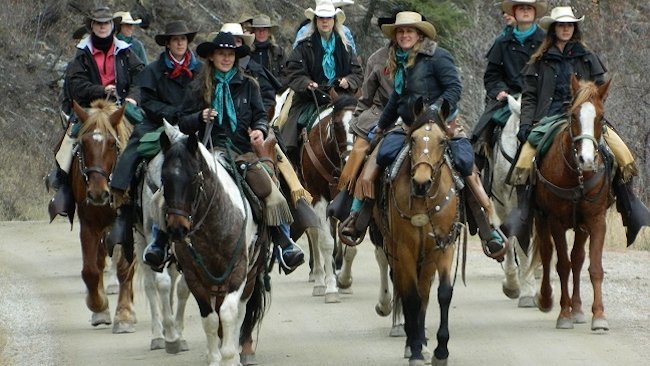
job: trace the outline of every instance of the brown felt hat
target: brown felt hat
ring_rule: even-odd
[[[185,35],[188,39],[188,43],[192,42],[197,32],[189,30],[185,22],[181,20],[173,21],[166,24],[164,33],[155,35],[155,39],[156,43],[161,46],[166,46],[169,39],[173,36],[181,35]]]

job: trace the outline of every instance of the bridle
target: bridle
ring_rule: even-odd
[[[106,172],[103,167],[94,165],[90,167],[86,166],[85,158],[84,153],[83,142],[80,138],[74,150],[74,155],[77,157],[79,169],[80,172],[84,178],[84,182],[87,187],[89,180],[89,176],[92,172],[98,174],[102,176],[110,183],[112,176],[112,170],[115,167],[119,153],[119,150],[115,144],[111,146],[111,149],[114,150],[114,157],[110,172]],[[103,133],[96,131],[92,132],[92,136],[98,135],[103,137]]]

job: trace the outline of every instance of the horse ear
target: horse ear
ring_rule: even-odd
[[[166,133],[161,133],[159,138],[159,142],[163,153],[166,153],[169,149],[171,146],[171,142],[169,138]]]
[[[195,155],[198,150],[198,139],[196,135],[197,134],[190,134],[188,139],[187,142],[187,147],[189,152],[193,155]]]
[[[580,87],[580,85],[579,81],[575,75],[576,74],[572,74],[571,77],[570,84],[571,82],[571,95],[574,96],[575,96]]]
[[[604,85],[599,86],[598,91],[602,101],[603,101],[604,103],[608,96],[609,90],[611,83],[611,79],[608,80],[608,81],[603,84]]]
[[[73,109],[75,113],[79,120],[83,123],[88,119],[88,114],[83,107],[81,107],[74,99],[73,101]]]
[[[125,103],[123,106],[114,112],[110,115],[109,120],[113,128],[118,128],[117,127],[121,122],[125,111],[126,105]]]
[[[439,109],[439,117],[440,115],[442,121],[446,121],[448,116],[450,115],[451,109],[451,104],[446,100],[442,99],[442,102]]]
[[[420,115],[420,114],[424,108],[424,101],[422,96],[420,96],[414,101],[413,106],[413,115],[416,116]]]

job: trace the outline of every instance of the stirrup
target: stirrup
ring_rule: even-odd
[[[503,233],[499,228],[494,227],[491,233],[492,237],[490,240],[481,240],[482,248],[485,255],[491,258],[496,260],[498,262],[502,262],[509,246],[509,243],[506,237]],[[490,246],[496,247],[497,246],[501,247],[500,249],[494,248],[491,249]],[[501,239],[502,244],[498,243],[497,239]]]
[[[292,266],[290,266],[285,262],[283,254],[284,250],[279,245],[275,245],[275,252],[278,263],[279,271],[280,273],[284,272],[285,275],[288,275],[297,269],[301,265],[304,263],[304,253],[300,248],[300,254],[297,263]]]
[[[338,233],[339,238],[343,244],[354,247],[360,244],[364,240],[365,236],[365,230],[363,233],[359,233],[356,229],[356,220],[358,216],[358,211],[356,211],[351,213],[349,217],[339,224],[338,230],[339,234]]]

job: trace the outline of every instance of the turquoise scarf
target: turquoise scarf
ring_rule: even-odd
[[[527,38],[531,36],[536,32],[537,28],[537,24],[533,24],[529,29],[525,31],[520,31],[516,26],[513,30],[513,34],[517,41],[523,46]]]
[[[334,57],[335,43],[335,35],[336,34],[332,33],[328,41],[321,37],[321,42],[324,52],[322,62],[322,66],[325,77],[329,80],[329,84],[333,84],[336,78],[336,65]]]
[[[217,116],[218,124],[222,127],[224,111],[228,118],[230,123],[230,127],[232,132],[236,131],[237,123],[237,119],[236,112],[230,91],[229,83],[237,73],[237,68],[234,67],[225,73],[215,69],[214,75],[217,85],[216,83],[214,98],[211,107],[217,111]],[[223,105],[225,100],[225,106]]]
[[[406,66],[408,59],[409,51],[405,51],[398,46],[396,49],[396,60],[397,66],[394,77],[394,90],[401,96],[403,89],[406,70]]]

